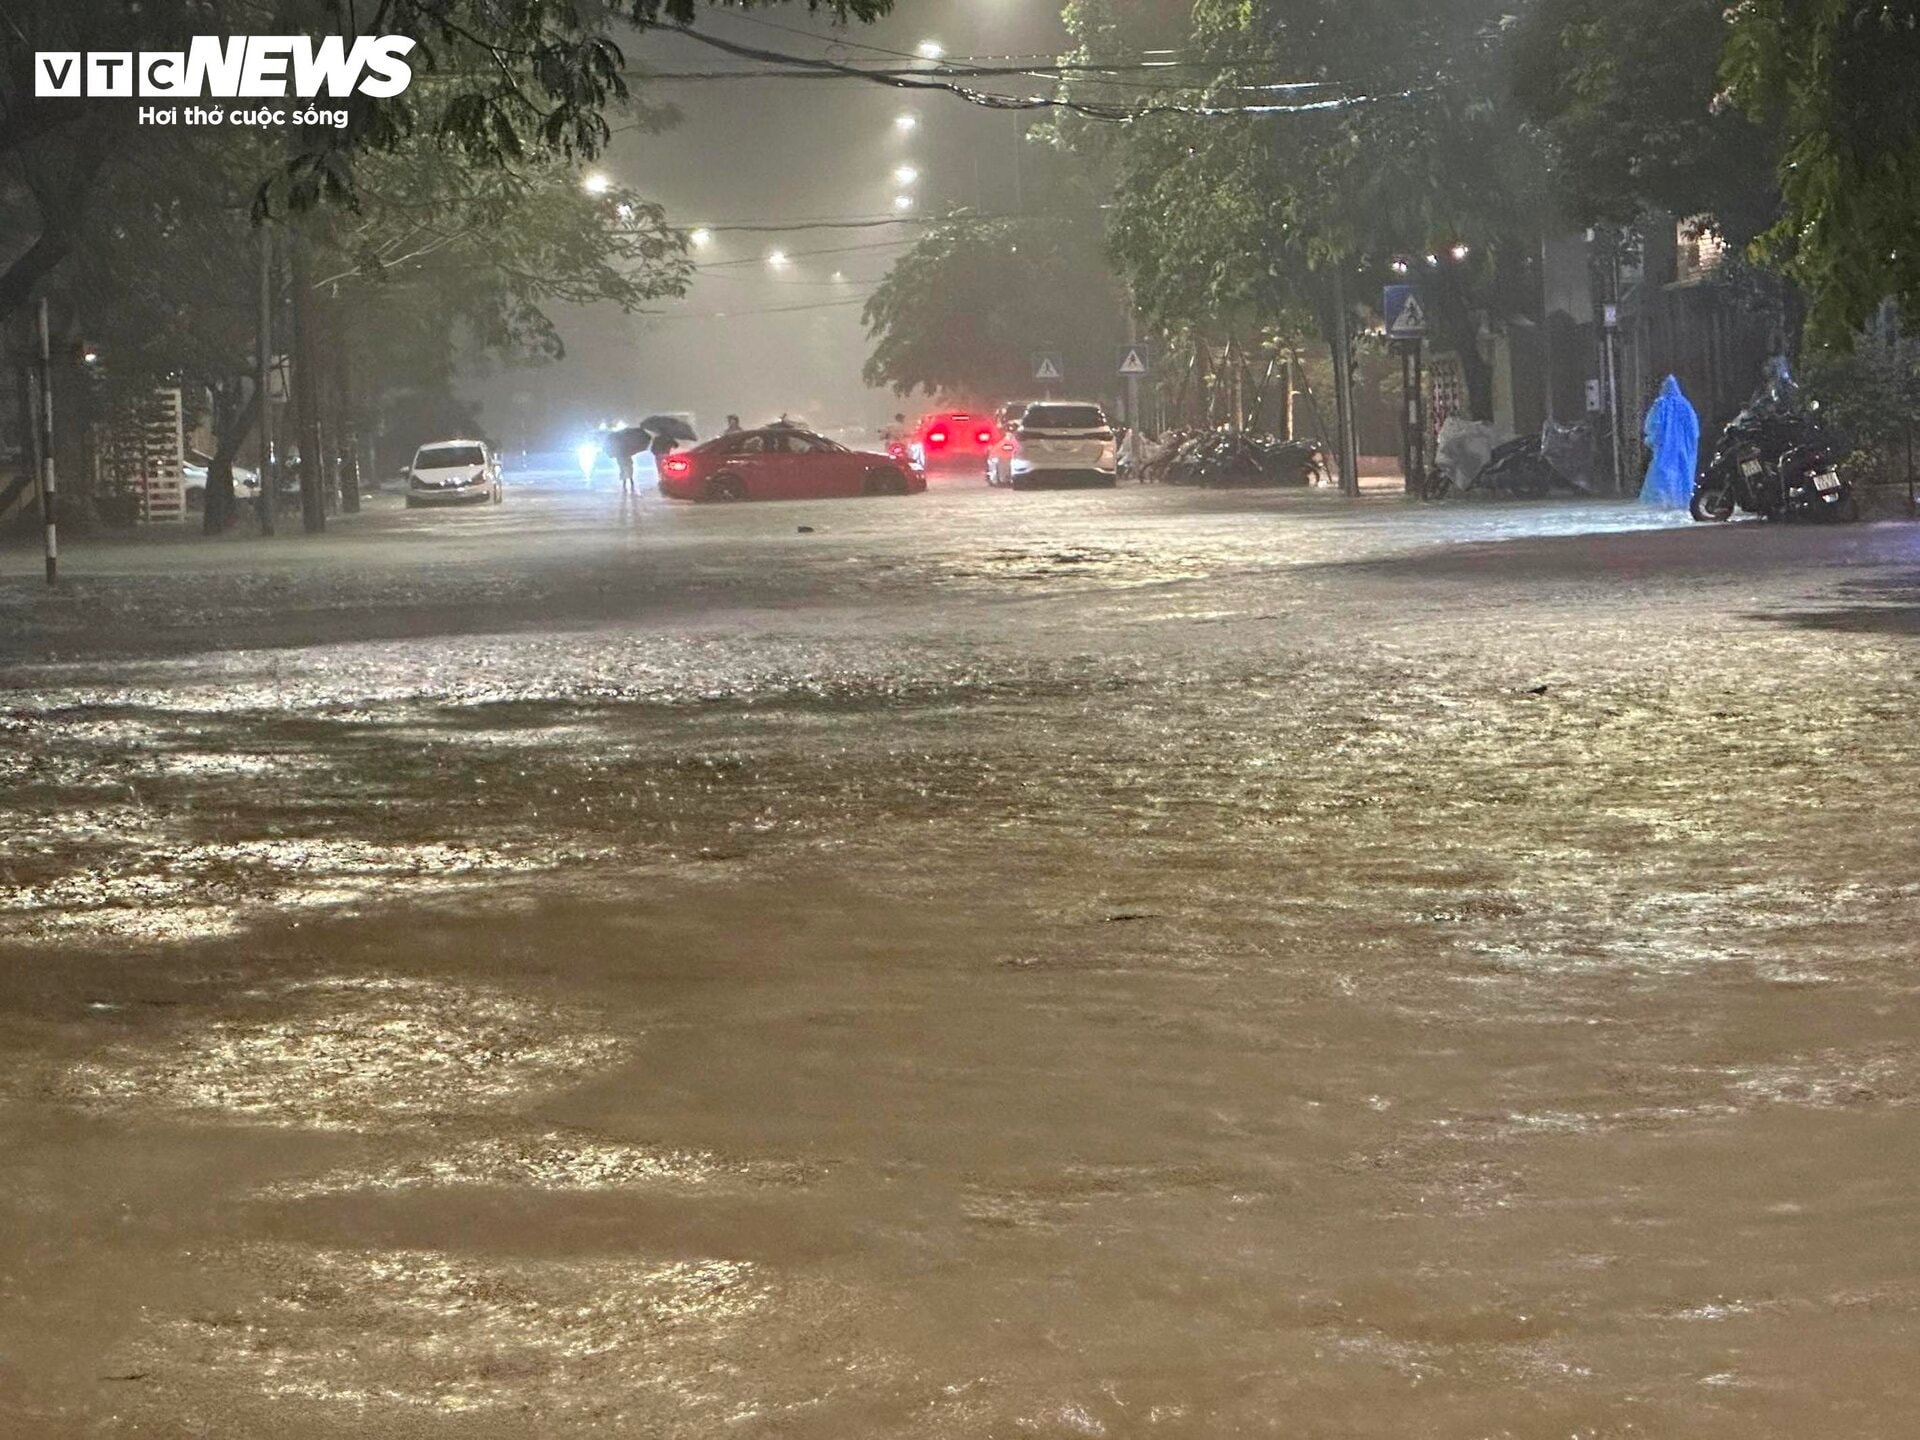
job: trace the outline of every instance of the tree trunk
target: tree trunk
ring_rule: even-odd
[[[1346,303],[1344,275],[1337,266],[1332,272],[1328,327],[1328,340],[1333,362],[1337,435],[1337,451],[1342,493],[1351,496],[1359,495],[1358,450],[1354,417],[1350,319]]]
[[[81,227],[85,204],[101,161],[101,146],[85,135],[72,143],[55,142],[18,150],[20,174],[39,211],[40,231],[32,244],[0,272],[0,325],[31,300],[41,280],[67,256]]]
[[[333,362],[332,389],[334,425],[329,436],[337,457],[342,513],[353,514],[361,510],[361,477],[359,471],[358,423],[355,408],[352,360],[346,340],[353,330],[344,304],[337,297],[327,303],[329,351]]]
[[[1481,354],[1479,346],[1479,326],[1460,288],[1450,280],[1443,280],[1436,288],[1438,326],[1441,345],[1457,357],[1465,384],[1470,420],[1491,422],[1494,418],[1493,379],[1492,367]]]
[[[233,464],[242,443],[256,423],[260,399],[257,393],[249,393],[245,401],[236,403],[241,382],[235,379],[215,388],[214,415],[215,452],[209,467],[202,532],[209,535],[221,534],[233,525],[240,514],[233,488]],[[265,484],[264,466],[260,483]]]
[[[309,249],[305,238],[293,224],[286,231],[290,250],[293,323],[293,381],[295,406],[298,414],[299,466],[303,527],[308,534],[325,531],[325,476],[319,403],[320,389],[319,361]]]

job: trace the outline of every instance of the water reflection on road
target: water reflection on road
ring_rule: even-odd
[[[1904,527],[1687,529],[1609,506],[1442,507],[1152,491],[1016,496],[946,487],[913,499],[705,509],[523,495],[474,514],[377,514],[320,541],[102,550],[63,597],[8,599],[0,888],[0,1427],[36,1436],[98,1433],[844,1435],[1852,1436],[1905,1433],[1920,1286],[1913,1249],[1916,1119],[1913,645],[1898,584],[1912,542]]]

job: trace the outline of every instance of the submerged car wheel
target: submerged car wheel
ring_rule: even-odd
[[[1723,486],[1711,485],[1698,488],[1692,497],[1689,508],[1692,516],[1696,521],[1715,522],[1724,522],[1731,519],[1735,506],[1731,491]]]
[[[738,476],[730,474],[721,474],[709,481],[705,489],[705,498],[711,502],[722,503],[737,502],[746,499],[746,491],[743,483]]]
[[[867,472],[864,484],[864,493],[870,496],[893,495],[903,495],[907,493],[908,487],[905,477],[895,471],[883,468],[876,468]]]

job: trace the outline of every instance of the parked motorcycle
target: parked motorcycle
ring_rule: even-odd
[[[1447,463],[1449,456],[1444,445],[1439,461],[1428,471],[1422,497],[1433,500],[1475,492],[1510,498],[1544,498],[1556,487],[1579,493],[1591,493],[1599,448],[1592,425],[1583,421],[1569,425],[1547,420],[1538,435],[1516,437],[1494,447],[1485,464],[1463,481],[1456,472],[1458,467]]]
[[[1170,485],[1219,486],[1287,485],[1306,486],[1327,475],[1327,453],[1317,442],[1305,440],[1282,441],[1272,436],[1231,431],[1207,431],[1186,437],[1159,468],[1159,479]]]
[[[1788,392],[1776,384],[1761,395],[1724,428],[1696,484],[1689,511],[1697,521],[1725,522],[1740,510],[1769,520],[1798,519],[1849,521],[1859,518],[1858,500],[1851,482],[1838,470],[1849,450],[1820,420],[1815,406],[1800,410]]]

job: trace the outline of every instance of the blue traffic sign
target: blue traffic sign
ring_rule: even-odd
[[[1386,322],[1386,336],[1393,340],[1415,340],[1424,338],[1428,332],[1427,314],[1417,286],[1407,284],[1385,286],[1382,309]]]

